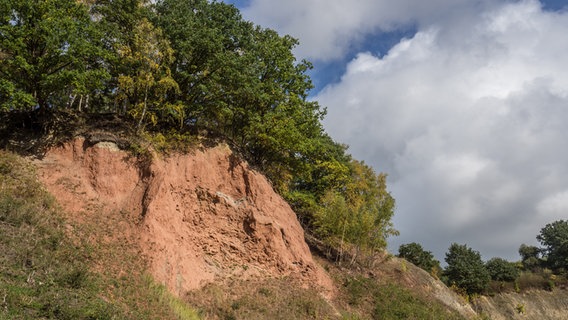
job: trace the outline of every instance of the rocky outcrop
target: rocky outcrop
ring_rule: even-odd
[[[325,272],[315,263],[305,242],[302,228],[290,207],[273,189],[267,180],[232,153],[226,145],[198,151],[191,155],[153,156],[151,161],[142,161],[119,149],[115,142],[105,139],[96,142],[79,138],[62,146],[49,150],[44,157],[36,162],[40,179],[73,219],[80,221],[94,214],[118,215],[126,213],[135,222],[125,224],[124,231],[138,245],[148,264],[148,269],[156,280],[166,285],[172,292],[181,295],[190,290],[199,288],[210,282],[236,277],[288,277],[298,280],[306,286],[320,286],[324,292],[331,292],[332,284]]]

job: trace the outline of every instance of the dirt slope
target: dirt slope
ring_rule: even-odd
[[[435,299],[450,309],[454,310],[466,319],[473,319],[477,317],[476,313],[468,302],[446,286],[442,281],[433,277],[427,272],[407,261],[403,259],[395,257],[391,257],[377,264],[375,268],[378,276],[395,281],[421,295]]]
[[[180,295],[214,281],[221,281],[231,278],[264,278],[288,276],[299,281],[303,286],[320,287],[327,295],[332,293],[332,282],[324,271],[315,263],[305,242],[303,232],[294,213],[285,201],[275,193],[267,180],[233,155],[230,149],[224,145],[191,154],[165,157],[154,156],[151,162],[142,163],[110,142],[88,143],[81,137],[71,142],[48,151],[44,158],[36,161],[40,179],[74,220],[80,222],[95,214],[125,218],[121,223],[123,234],[136,243],[148,263],[149,270],[157,281],[164,283],[173,293]]]
[[[489,316],[490,319],[495,320],[523,319],[540,320],[548,319],[551,320],[563,320],[568,319],[568,291],[564,289],[556,289],[552,292],[540,290],[536,290],[523,293],[508,293],[498,294],[493,297],[480,297],[475,303],[478,310]]]

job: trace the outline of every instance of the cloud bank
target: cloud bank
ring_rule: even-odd
[[[568,217],[568,104],[568,36],[568,12],[543,12],[540,2],[531,0],[488,6],[484,2],[452,1],[452,6],[444,7],[449,1],[438,0],[428,5],[440,4],[450,16],[439,16],[432,13],[405,17],[403,8],[413,1],[401,1],[374,24],[364,17],[370,13],[357,6],[385,5],[383,1],[358,1],[345,14],[349,18],[329,28],[347,28],[347,33],[367,32],[377,27],[383,28],[413,20],[420,24],[419,31],[411,38],[402,40],[383,57],[364,51],[350,62],[340,82],[327,87],[314,98],[329,109],[324,126],[335,139],[349,144],[351,153],[389,175],[390,188],[397,201],[395,224],[402,234],[391,242],[391,248],[395,253],[400,243],[419,242],[441,259],[451,242],[466,243],[488,258],[495,256],[518,259],[517,250],[521,243],[535,243],[535,237],[544,224]],[[325,29],[322,34],[324,41],[341,47],[344,43],[341,35],[334,38]],[[340,11],[330,1],[325,11]],[[307,55],[318,53],[310,46],[304,49]],[[311,1],[312,5],[324,5],[324,1]],[[326,49],[322,51],[340,52],[337,48]],[[333,57],[322,53],[323,58]]]
[[[392,31],[402,26],[415,25],[427,25],[435,21],[456,17],[462,19],[470,19],[471,14],[503,0],[433,0],[426,1],[410,0],[356,0],[352,1],[336,0],[250,0],[241,10],[245,18],[253,20],[257,24],[277,30],[281,33],[288,34],[300,39],[301,45],[295,52],[298,57],[312,60],[327,61],[341,58],[348,52],[350,47],[359,45],[368,34]]]
[[[390,248],[395,254],[400,243],[419,242],[441,260],[452,242],[465,243],[482,253],[486,259],[496,256],[516,260],[520,243],[536,244],[535,236],[546,223],[568,218],[568,152],[564,146],[568,140],[568,36],[568,9],[554,12],[543,10],[543,6],[538,0],[402,0],[398,1],[376,0],[287,0],[225,0],[238,4],[245,18],[259,24],[299,38],[300,44],[295,53],[320,65],[336,66],[352,58],[339,81],[324,88],[314,98],[327,108],[326,129],[336,140],[350,144],[350,153],[389,175],[389,186],[398,203],[394,223],[402,235],[391,240]],[[384,33],[410,29],[418,30],[413,36],[403,39],[388,52],[372,52],[373,42],[382,43]],[[566,6],[563,0],[542,0],[550,9]]]

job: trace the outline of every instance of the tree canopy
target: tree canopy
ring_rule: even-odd
[[[41,108],[63,108],[73,106],[76,95],[91,93],[101,88],[104,80],[109,76],[104,66],[105,54],[101,48],[102,35],[91,18],[86,6],[75,1],[63,0],[0,0],[0,108],[7,110]]]
[[[555,270],[568,270],[568,221],[564,220],[559,220],[548,224],[543,228],[537,236],[537,239],[544,247],[542,251],[546,261],[547,266]]]
[[[464,289],[468,294],[475,294],[483,292],[489,284],[490,279],[490,275],[482,261],[480,253],[464,245],[453,243],[448,250],[445,260],[447,264],[447,266],[444,271],[444,275],[447,276],[449,284],[453,284],[460,288]]]
[[[519,276],[519,272],[514,263],[505,260],[501,258],[496,257],[491,259],[486,263],[486,267],[490,275],[492,280],[499,281],[513,281]]]
[[[534,246],[530,246],[525,244],[521,244],[519,248],[519,254],[521,257],[521,262],[524,269],[532,271],[536,271],[540,267],[541,263],[540,255],[542,251],[538,247]]]
[[[436,274],[440,268],[440,262],[434,258],[433,254],[429,251],[424,250],[422,246],[416,242],[412,242],[412,243],[400,245],[399,250],[398,256],[407,260],[426,271]]]

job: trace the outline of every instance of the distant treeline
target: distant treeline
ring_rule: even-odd
[[[49,114],[63,111],[88,117],[111,112],[140,132],[166,137],[193,136],[204,132],[225,139],[241,152],[246,159],[269,177],[278,191],[288,200],[310,232],[341,252],[348,248],[352,254],[385,248],[387,236],[397,233],[390,224],[395,204],[386,187],[386,176],[346,154],[346,146],[336,143],[324,131],[321,122],[326,110],[306,98],[313,86],[306,72],[312,67],[308,61],[296,61],[292,51],[298,41],[244,20],[235,6],[207,0],[30,0],[0,0],[0,110],[4,113],[32,113]]]
[[[470,295],[483,294],[493,294],[497,292],[517,291],[533,289],[544,289],[552,291],[558,285],[565,288],[568,283],[568,220],[556,220],[542,228],[536,239],[541,243],[542,247],[530,246],[523,243],[519,248],[519,253],[521,260],[517,262],[510,262],[498,257],[492,258],[486,262],[482,261],[481,254],[466,245],[462,245],[455,243],[451,244],[445,258],[447,264],[446,268],[442,269],[439,261],[435,259],[431,252],[423,249],[421,245],[415,242],[401,245],[399,249],[399,257],[404,258],[419,267],[442,279],[447,285],[452,287],[461,293]]]

